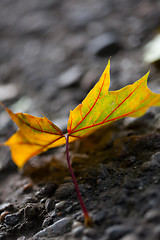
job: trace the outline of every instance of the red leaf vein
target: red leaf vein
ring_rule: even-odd
[[[74,130],[80,125],[89,114],[89,112],[90,114],[96,104],[98,100],[100,95],[103,88],[104,83],[105,79],[103,81],[99,92],[97,98],[95,98],[95,102],[93,103],[92,108],[91,106],[89,110],[79,123],[71,130],[71,133],[75,132]],[[79,131],[81,130],[77,130],[76,132]]]
[[[77,132],[90,128],[98,126],[103,124],[104,123],[105,123],[117,120],[118,119],[125,117],[135,112],[133,109],[133,111],[123,115],[117,117],[112,119],[107,120],[124,102],[140,87],[142,83],[142,81],[126,98],[119,104],[118,105],[103,121],[99,123],[95,124],[93,122],[93,125],[89,126],[87,126],[83,128],[76,130],[75,130],[76,128],[82,121],[72,130],[72,134],[76,132]],[[86,116],[92,111],[89,111],[85,116],[84,118],[88,117]],[[96,102],[95,102],[92,107],[91,110],[92,110],[96,103]],[[98,101],[98,97],[99,97],[100,93],[99,94],[97,98],[97,102]],[[102,87],[101,90],[102,92]]]
[[[57,131],[60,133],[54,133],[43,130],[38,129],[35,127],[34,127],[27,123],[17,116],[17,117],[19,120],[20,121],[24,124],[31,128],[32,129],[33,129],[40,132],[45,133],[56,135],[60,135],[63,136],[63,134],[59,131],[58,131],[59,130],[55,128],[54,125],[52,127]]]

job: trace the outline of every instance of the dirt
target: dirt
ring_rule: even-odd
[[[35,239],[41,239],[72,240],[76,239],[89,240],[160,240],[160,234],[160,128],[160,121],[159,108],[151,108],[143,117],[136,119],[124,119],[97,131],[93,135],[70,144],[70,155],[73,167],[80,189],[82,196],[93,221],[93,226],[88,228],[84,226],[83,216],[66,162],[65,147],[53,149],[28,161],[22,170],[18,170],[11,159],[9,149],[0,147],[0,240],[16,239],[20,240]],[[89,1],[81,2],[69,0],[65,1],[49,0],[43,1],[39,0],[18,1],[6,0],[0,2],[0,94],[0,101],[16,112],[26,112],[40,117],[43,113],[66,132],[69,109],[74,109],[82,100],[101,75],[109,56],[111,56],[111,90],[115,90],[135,81],[141,77],[150,69],[149,86],[154,92],[160,92],[160,71],[158,62],[149,64],[144,61],[144,46],[159,33],[160,22],[160,5],[159,1],[144,0],[138,1],[125,0],[121,1]],[[1,107],[0,112],[0,142],[4,141],[15,132],[16,127]]]

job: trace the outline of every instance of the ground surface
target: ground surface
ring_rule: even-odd
[[[20,172],[11,161],[9,150],[5,148],[0,148],[0,215],[0,240],[16,239],[20,240],[35,239],[45,239],[70,240],[75,239],[90,240],[94,239],[105,240],[156,240],[160,239],[160,120],[159,109],[152,108],[144,117],[134,120],[126,119],[96,133],[88,138],[76,142],[70,146],[70,154],[74,170],[86,205],[93,219],[94,225],[90,228],[85,228],[83,224],[83,217],[66,164],[65,148],[54,149],[29,161]],[[154,91],[160,92],[160,74],[158,65],[145,63],[143,59],[144,47],[159,31],[160,23],[160,2],[151,0],[125,0],[121,1],[111,0],[87,1],[27,0],[1,0],[0,5],[0,101],[16,112],[20,111],[39,116],[43,113],[65,131],[69,111],[79,104],[100,76],[107,62],[109,56],[111,56],[111,90],[118,89],[138,79],[150,69],[149,87]],[[17,129],[1,107],[0,112],[0,139],[2,143]]]

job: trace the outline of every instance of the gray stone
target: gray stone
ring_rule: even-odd
[[[24,204],[31,203],[36,203],[37,201],[36,197],[33,197],[29,196],[24,199]]]
[[[4,101],[14,99],[18,94],[18,87],[14,84],[4,84],[6,85],[2,84],[4,85],[0,85],[0,101]]]
[[[160,34],[157,34],[152,40],[145,45],[144,50],[144,54],[143,58],[146,63],[149,64],[147,63],[152,63],[159,62],[160,60],[160,50],[159,46],[160,40]]]
[[[146,219],[146,222],[151,222],[160,223],[160,210],[158,209],[152,209],[148,211],[147,211],[145,215],[144,216],[145,221]]]
[[[97,230],[93,228],[86,228],[83,232],[84,235],[91,238],[96,239],[97,237]]]
[[[49,197],[53,195],[53,194],[57,188],[57,184],[53,182],[50,182],[48,183],[41,189],[40,194],[41,196],[45,196]]]
[[[54,199],[50,198],[48,198],[45,202],[45,210],[48,212],[52,211],[53,209],[54,211],[55,204]]]
[[[122,240],[138,240],[139,239],[136,235],[131,233],[132,234],[128,234],[121,238],[119,239]]]
[[[7,214],[4,219],[4,223],[9,226],[15,226],[19,221],[20,217],[18,213],[13,213],[15,214]]]
[[[83,226],[81,222],[74,220],[72,226],[73,229],[79,227],[79,226]]]
[[[105,33],[93,39],[89,42],[86,50],[91,54],[93,54],[99,56],[112,56],[120,50],[121,48],[118,42],[117,36],[113,33]]]
[[[64,206],[66,202],[67,201],[61,201],[55,204],[55,210],[61,210]]]
[[[101,224],[104,220],[106,218],[106,214],[107,214],[104,210],[100,210],[102,211],[97,212],[93,219],[94,223],[99,224]]]
[[[65,88],[70,87],[78,83],[80,79],[82,76],[83,72],[82,68],[78,65],[76,65],[72,67],[65,72],[60,75],[59,78],[58,84],[60,88]]]
[[[160,167],[160,152],[159,151],[157,152],[151,156],[151,157],[150,161],[148,161],[144,163],[143,162],[142,168],[143,170],[147,170],[152,169],[156,167]]]
[[[17,238],[17,240],[26,240],[26,237],[24,236],[20,236],[22,237]]]
[[[156,162],[160,163],[160,151],[157,152],[151,156],[151,161],[158,161]]]
[[[68,207],[64,210],[66,211],[64,212],[69,213],[72,211],[73,207],[72,205]]]
[[[81,237],[83,233],[84,227],[85,226],[80,225],[82,226],[78,226],[74,228],[73,227],[72,234],[75,238],[76,237]]]
[[[105,234],[109,239],[110,240],[116,240],[131,232],[132,231],[131,227],[126,226],[122,225],[116,225],[112,226],[106,229]]]
[[[154,239],[160,239],[160,225],[158,225],[153,229]]]
[[[82,236],[82,239],[80,240],[92,240],[94,239],[87,236]]]
[[[42,211],[43,209],[43,204],[27,203],[24,209],[24,216],[27,220],[31,220],[35,218],[39,218],[38,217]]]
[[[5,211],[3,210],[8,210],[9,211],[13,210],[13,206],[14,208],[13,204],[9,203],[4,203],[0,204],[0,212]]]
[[[61,185],[60,186],[56,191],[55,196],[57,199],[65,199],[67,198],[75,192],[75,188],[73,183],[65,183]]]
[[[54,237],[60,235],[61,235],[69,231],[71,228],[72,221],[71,218],[66,217],[64,218],[59,220],[53,224],[46,228],[40,231],[36,234],[33,237],[34,240],[41,239],[46,239],[50,237]]]

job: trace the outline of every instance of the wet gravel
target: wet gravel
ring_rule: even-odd
[[[65,148],[52,149],[45,153],[32,159],[19,172],[11,160],[9,150],[5,148],[0,148],[0,240],[16,239],[23,240],[33,239],[38,240],[46,239],[67,240],[74,240],[78,239],[87,240],[160,240],[160,234],[160,129],[160,121],[159,108],[151,108],[146,115],[138,119],[125,119],[98,131],[85,139],[79,140],[70,145],[70,155],[82,196],[93,220],[93,227],[86,228],[83,223],[83,216],[66,163]],[[160,2],[148,0],[124,0],[120,2],[116,0],[83,1],[31,0],[0,1],[0,101],[16,112],[25,112],[39,116],[45,115],[65,131],[68,119],[69,111],[78,105],[96,82],[103,71],[109,57],[111,56],[111,90],[115,90],[135,81],[143,75],[150,69],[149,86],[154,92],[160,92],[160,69],[157,63],[146,64],[144,57],[145,45],[156,36],[159,30],[160,22]],[[4,141],[15,132],[16,128],[3,109],[0,108],[0,142]]]

